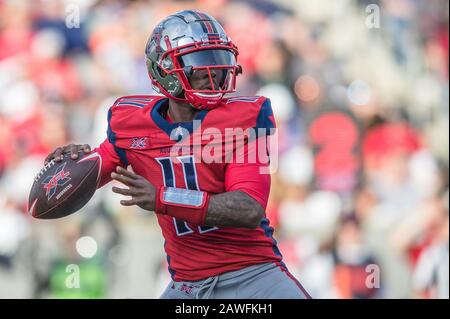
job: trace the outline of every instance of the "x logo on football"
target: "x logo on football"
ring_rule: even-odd
[[[66,163],[63,163],[62,165],[57,168],[54,175],[53,176],[49,176],[41,183],[45,186],[43,186],[46,191],[46,194],[49,200],[52,198],[55,193],[58,186],[62,186],[66,184],[72,178],[68,177],[70,174],[70,172],[65,172],[64,169]]]

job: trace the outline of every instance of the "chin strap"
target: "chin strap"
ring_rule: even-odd
[[[208,208],[209,199],[209,195],[207,192],[162,186],[157,191],[156,195],[155,212],[162,215],[168,215],[193,224],[202,226],[204,224]]]

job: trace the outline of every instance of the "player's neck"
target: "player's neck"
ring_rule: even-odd
[[[195,117],[198,112],[198,110],[194,109],[189,103],[185,103],[174,100],[169,100],[169,104],[168,113],[169,117],[175,122],[189,122],[193,121]]]

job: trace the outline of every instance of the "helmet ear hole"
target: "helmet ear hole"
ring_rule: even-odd
[[[166,74],[160,67],[157,63],[152,63],[152,69],[153,73],[159,77],[160,78],[165,78],[166,76]]]
[[[158,75],[162,78],[164,78],[166,75],[164,71],[163,73],[163,70],[158,66],[154,67],[157,69],[154,71],[158,72]]]
[[[166,75],[158,65],[149,59],[147,59],[147,64],[148,72],[150,72],[154,77],[163,78],[166,76]]]

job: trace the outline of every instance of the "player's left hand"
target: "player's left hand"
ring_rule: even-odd
[[[138,175],[131,171],[121,167],[117,167],[115,172],[110,175],[112,179],[120,182],[129,187],[130,188],[125,188],[113,187],[112,190],[113,192],[127,196],[131,196],[131,200],[121,200],[120,203],[124,206],[131,206],[136,205],[145,210],[154,211],[155,207],[155,197],[156,191],[154,186],[147,180],[143,176]]]

